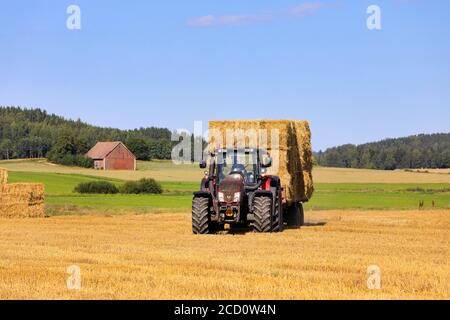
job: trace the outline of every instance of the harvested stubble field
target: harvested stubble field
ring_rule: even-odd
[[[433,211],[352,211],[316,211],[306,215],[307,225],[300,230],[288,230],[281,234],[230,233],[210,236],[194,236],[190,233],[190,213],[169,214],[106,216],[79,216],[55,217],[38,220],[0,220],[0,299],[93,299],[97,298],[150,299],[402,299],[450,299],[450,211],[437,210]],[[82,291],[70,291],[66,289],[67,267],[74,264],[81,267]],[[378,265],[382,270],[382,290],[368,291],[366,270],[369,265]]]
[[[45,184],[47,213],[51,218],[32,220],[0,220],[0,299],[93,299],[97,298],[152,299],[168,298],[181,299],[325,299],[430,299],[435,298],[450,299],[450,209],[450,175],[445,174],[325,168],[313,168],[316,192],[307,207],[307,226],[299,230],[288,230],[282,234],[222,234],[213,236],[197,237],[191,234],[189,209],[193,190],[197,189],[203,171],[196,166],[175,166],[169,162],[139,162],[137,172],[107,172],[52,165],[44,160],[1,161],[0,166],[10,169],[10,182],[37,182]],[[165,191],[163,195],[136,196],[132,195],[77,195],[72,192],[77,183],[95,180],[105,180],[117,184],[143,177],[152,177],[161,181]],[[82,291],[70,291],[66,289],[67,267],[75,264],[81,267]],[[375,264],[382,268],[382,290],[374,291],[367,290],[367,266]],[[413,211],[420,201],[425,201],[425,208],[435,210]]]

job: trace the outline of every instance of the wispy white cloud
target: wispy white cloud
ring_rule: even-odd
[[[422,0],[394,0],[395,3],[400,4],[416,4],[422,2]]]
[[[202,27],[225,26],[239,26],[246,25],[257,22],[271,21],[277,19],[297,18],[301,18],[314,15],[320,10],[328,6],[321,2],[305,2],[291,8],[283,13],[278,13],[271,12],[264,14],[249,14],[227,15],[218,15],[220,16],[210,15],[202,16],[193,18],[187,21],[187,25],[191,27]]]
[[[289,10],[289,13],[293,16],[298,17],[302,17],[314,15],[316,13],[320,10],[324,8],[325,8],[325,4],[320,2],[309,2],[307,3],[303,3],[294,7]]]
[[[241,15],[228,15],[218,16],[210,15],[198,17],[192,19],[187,22],[188,26],[195,27],[200,27],[223,26],[237,26],[244,25],[255,22],[260,21],[268,21],[273,19],[273,16],[271,14],[263,15],[262,14],[258,15],[251,15],[243,14]]]

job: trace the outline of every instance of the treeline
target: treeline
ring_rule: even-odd
[[[315,153],[315,159],[317,163],[322,166],[348,168],[360,168],[390,170],[401,169],[432,168],[450,168],[450,133],[445,134],[438,134],[410,136],[405,138],[389,139],[378,142],[359,145],[358,146],[350,144],[328,149],[324,152]]]
[[[49,114],[45,111],[40,109],[24,109],[16,107],[0,107],[0,159],[35,158],[48,157],[52,160],[59,163],[86,166],[90,166],[89,162],[83,159],[83,155],[98,141],[123,141],[138,158],[143,160],[156,159],[170,159],[173,143],[171,139],[172,132],[168,129],[152,127],[132,130],[121,130],[113,128],[103,128],[90,125],[79,120],[69,120],[53,114]]]

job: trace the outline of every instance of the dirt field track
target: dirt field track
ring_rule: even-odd
[[[202,176],[204,170],[199,169],[197,165],[175,165],[169,161],[138,161],[138,170],[133,172],[127,171],[103,171],[99,170],[69,167],[52,164],[43,159],[39,160],[20,160],[0,161],[0,166],[11,171],[33,172],[46,173],[44,172],[70,174],[79,174],[91,176],[96,176],[126,180],[137,180],[143,178],[153,178],[159,181],[181,181],[198,183]],[[407,172],[403,170],[389,171],[358,169],[349,169],[335,168],[315,167],[313,171],[314,182],[317,183],[450,183],[450,173],[446,170],[435,170],[429,169],[429,173]]]
[[[415,299],[450,298],[450,211],[386,211],[380,212],[329,211],[307,213],[307,225],[300,230],[288,230],[282,234],[225,234],[209,236],[192,236],[190,229],[190,213],[150,215],[59,217],[36,220],[0,220],[0,299],[86,299],[96,298],[155,299],[165,298],[178,299],[329,299]],[[67,268],[75,264],[81,268],[82,291],[69,291],[66,286]],[[382,270],[382,289],[373,291],[366,287],[368,265],[378,265]]]

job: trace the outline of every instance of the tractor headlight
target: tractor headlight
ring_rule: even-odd
[[[240,202],[241,198],[241,194],[240,192],[236,192],[235,194],[234,192],[233,202],[238,203],[236,202]]]
[[[219,202],[225,202],[225,197],[223,192],[219,192],[218,194],[218,198]]]

